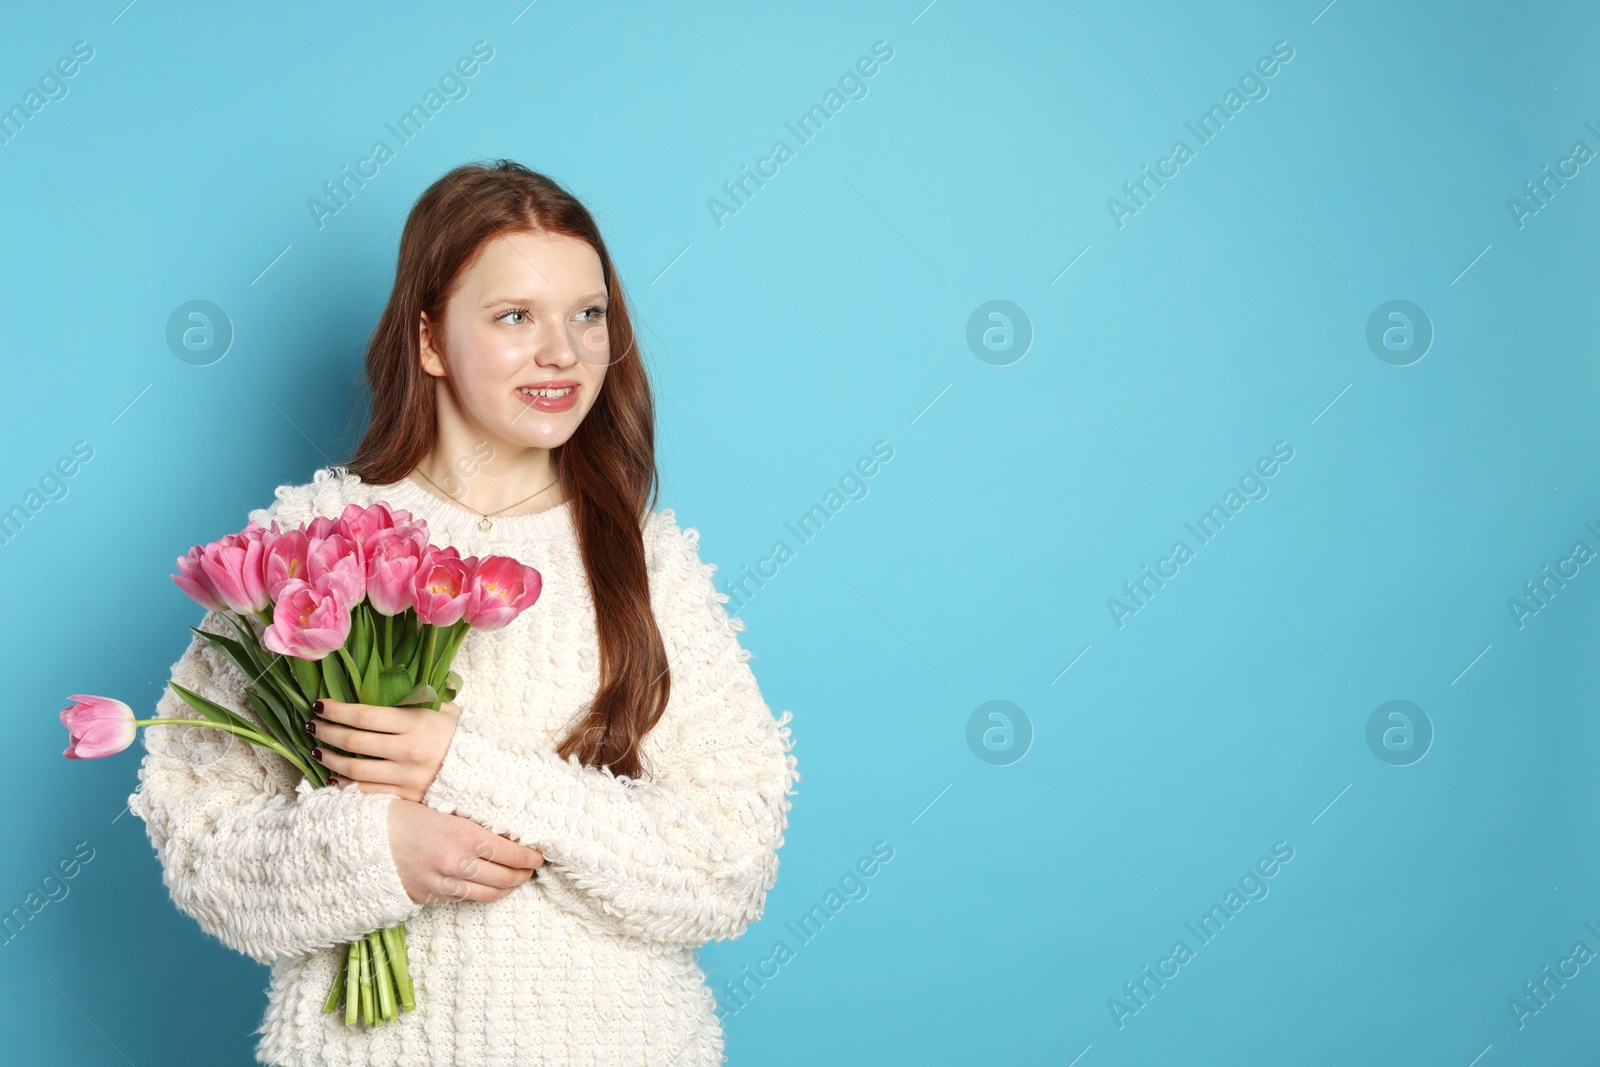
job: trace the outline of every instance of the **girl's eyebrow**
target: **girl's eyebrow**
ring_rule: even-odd
[[[513,296],[507,296],[489,300],[481,306],[485,309],[501,304],[519,303],[524,304],[536,304],[541,302],[531,297]],[[605,299],[607,294],[602,289],[577,297],[576,301],[596,301]]]

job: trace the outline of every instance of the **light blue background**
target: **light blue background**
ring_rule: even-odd
[[[0,38],[0,104],[14,102],[79,39],[95,56],[0,154],[7,351],[0,508],[12,505],[79,439],[95,456],[0,554],[15,721],[0,784],[6,819],[0,910],[15,908],[80,840],[95,857],[0,953],[7,1057],[52,1064],[248,1063],[268,972],[207,938],[169,902],[142,823],[121,810],[138,758],[69,764],[57,712],[70,692],[118,693],[148,714],[198,612],[169,579],[175,557],[354,448],[361,349],[388,293],[400,227],[419,192],[456,163],[509,155],[564,182],[595,211],[634,300],[659,399],[663,495],[726,578],[756,561],[879,440],[894,456],[740,611],[767,702],[793,712],[801,781],[764,922],[701,955],[714,987],[743,974],[879,840],[895,857],[726,1024],[732,1064],[1546,1064],[1579,1062],[1600,1036],[1600,963],[1587,966],[1520,1030],[1506,1002],[1600,926],[1595,643],[1600,581],[1589,565],[1520,629],[1507,602],[1599,525],[1595,163],[1518,228],[1506,202],[1600,125],[1593,10],[1481,0],[1421,3],[1035,4],[644,4],[173,5],[113,3],[14,9]],[[322,229],[305,206],[480,39],[495,58]],[[1120,630],[1106,604],[1280,440],[1295,457]],[[175,359],[164,338],[172,310],[194,298],[217,302],[237,332],[226,358],[202,368]],[[1390,766],[1367,747],[1367,718],[1392,698],[1419,704],[1437,733],[1420,763]],[[1420,304],[1436,333],[1419,363],[1390,366],[1366,345],[1368,316],[1392,298]],[[967,347],[968,316],[993,298],[1020,305],[1035,335],[1023,359],[996,367]],[[1034,732],[1025,757],[993,767],[967,746],[968,718],[995,698],[1020,705]],[[1279,840],[1295,855],[1209,946],[1185,930]],[[895,54],[809,145],[784,130],[879,40]],[[1209,145],[1185,130],[1279,40],[1295,54]],[[1120,229],[1105,202],[1182,137],[1196,157]],[[796,155],[720,229],[706,203],[781,137]],[[1120,1029],[1106,1003],[1183,938],[1196,956]]]

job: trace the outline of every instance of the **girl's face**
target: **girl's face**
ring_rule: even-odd
[[[437,398],[441,438],[463,453],[486,441],[509,460],[526,449],[550,449],[567,442],[597,399],[611,355],[606,319],[608,298],[599,256],[587,242],[566,236],[522,232],[491,238],[461,276],[446,305],[443,323],[430,322],[424,313],[420,327],[423,370],[445,380]],[[535,398],[524,391],[542,389],[549,395]]]

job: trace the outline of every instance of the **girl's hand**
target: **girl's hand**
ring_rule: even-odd
[[[536,876],[545,859],[542,852],[497,835],[462,817],[444,814],[428,806],[396,800],[388,808],[390,848],[407,895],[416,903],[429,904],[466,900],[486,902],[500,899]]]
[[[420,804],[436,777],[452,741],[461,709],[452,701],[445,701],[438,711],[425,707],[392,708],[322,699],[307,727],[322,743],[312,756],[334,773],[330,779],[344,788],[353,783],[362,793],[388,792]],[[328,751],[332,745],[356,756]]]

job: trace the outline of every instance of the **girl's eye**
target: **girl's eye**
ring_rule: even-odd
[[[522,308],[514,308],[508,310],[496,318],[500,321],[506,321],[511,316],[521,316],[518,321],[510,322],[511,325],[522,325],[531,315],[531,310]],[[586,321],[593,321],[604,316],[607,308],[599,306],[591,306],[579,312],[579,316],[587,316]]]

